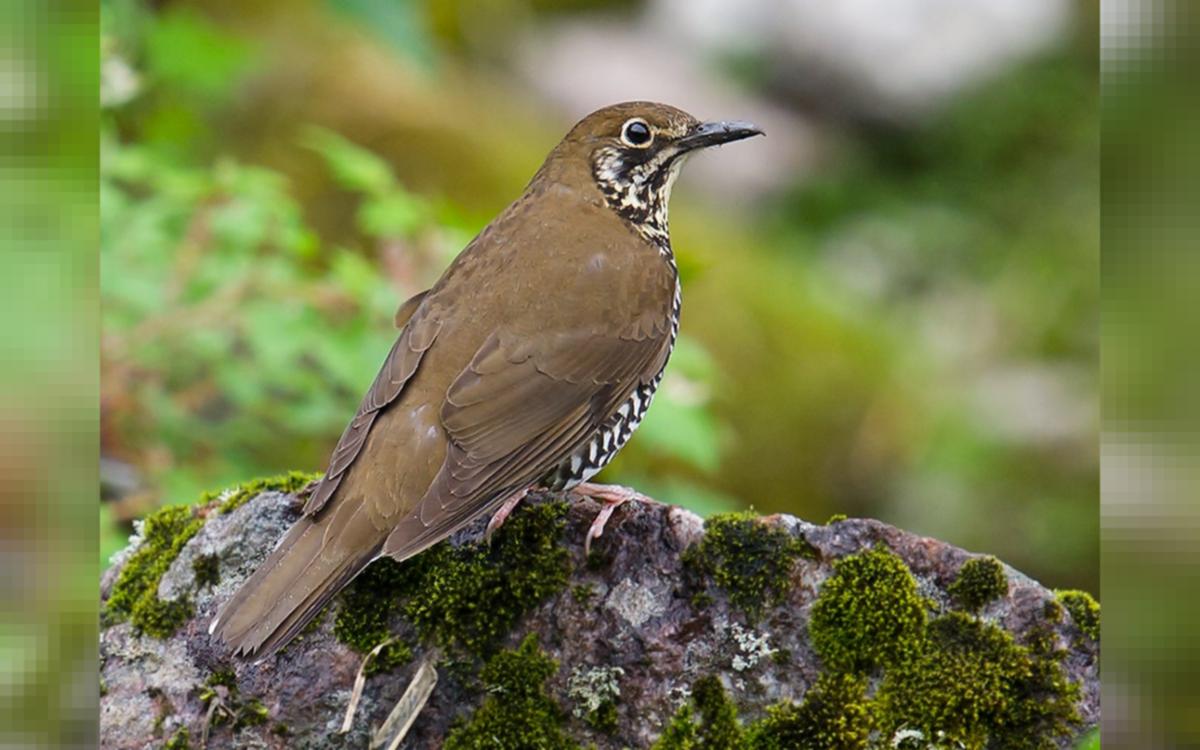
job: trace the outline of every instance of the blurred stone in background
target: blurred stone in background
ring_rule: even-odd
[[[893,121],[916,119],[961,91],[1059,42],[1073,9],[1069,0],[894,0],[883,5],[875,0],[845,0],[836,4],[812,0],[751,0],[734,4],[713,0],[654,0],[650,18],[657,29],[679,41],[673,47],[711,56],[744,54],[752,49],[771,58],[770,81],[780,90],[813,107],[863,117]]]

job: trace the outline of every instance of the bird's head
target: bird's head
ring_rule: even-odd
[[[737,121],[703,122],[684,111],[668,105],[650,102],[627,102],[597,110],[577,123],[550,158],[568,160],[579,166],[581,161],[610,208],[632,224],[651,241],[665,241],[667,234],[667,206],[673,183],[686,156],[698,150],[762,134],[762,130],[750,123]]]

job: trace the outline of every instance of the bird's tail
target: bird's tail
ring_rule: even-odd
[[[365,513],[350,512],[344,520],[336,513],[318,522],[309,517],[302,518],[288,532],[272,553],[223,607],[209,628],[239,656],[265,658],[286,644],[320,612],[326,603],[377,556],[382,540],[364,540],[361,535]]]

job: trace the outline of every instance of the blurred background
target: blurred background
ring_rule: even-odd
[[[833,513],[868,516],[1002,558],[1049,586],[1098,590],[1099,75],[1096,4],[1071,0],[744,0],[557,0],[295,0],[101,2],[101,565],[126,542],[132,521],[162,504],[192,502],[201,492],[289,469],[319,470],[394,339],[391,317],[400,302],[431,284],[465,243],[515,196],[572,122],[599,106],[627,99],[665,100],[703,118],[753,120],[769,136],[693,159],[676,188],[671,228],[684,282],[682,336],[659,399],[629,447],[600,477],[706,513],[748,507],[822,522]]]

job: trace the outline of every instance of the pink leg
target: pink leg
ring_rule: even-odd
[[[601,502],[603,506],[591,526],[585,538],[585,555],[590,554],[590,544],[592,540],[601,536],[607,522],[616,508],[630,500],[648,501],[645,496],[630,488],[618,485],[607,485],[584,482],[574,487],[572,491],[578,495],[590,497]]]
[[[510,495],[493,515],[489,522],[485,532],[485,541],[490,542],[491,538],[495,531],[499,529],[519,503],[528,493],[530,488],[525,488]]]

